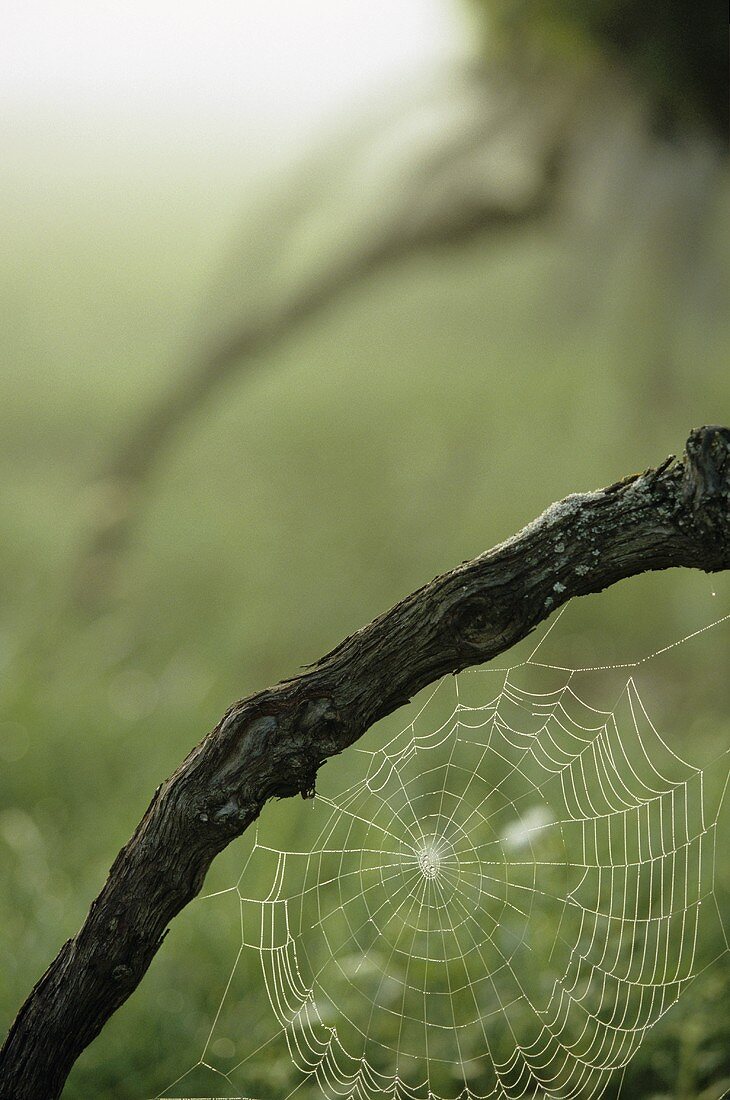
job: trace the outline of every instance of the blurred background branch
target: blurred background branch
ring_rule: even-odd
[[[471,4],[490,34],[482,62],[449,70],[441,79],[395,94],[385,110],[371,112],[359,126],[348,123],[274,180],[262,208],[247,215],[256,232],[245,231],[206,300],[198,326],[190,330],[185,361],[178,363],[171,381],[115,445],[98,476],[92,498],[95,504],[73,587],[80,604],[93,612],[113,601],[121,555],[144,503],[145,487],[165,451],[232,374],[252,374],[266,352],[361,281],[418,250],[437,249],[506,227],[516,228],[559,212],[583,241],[589,276],[581,266],[573,292],[588,299],[602,290],[617,252],[629,242],[638,251],[637,284],[625,280],[624,309],[642,311],[632,328],[647,344],[645,381],[661,403],[673,399],[672,325],[679,297],[706,289],[698,258],[708,204],[717,183],[726,134],[727,98],[723,72],[724,52],[713,5],[705,2],[690,12],[685,3],[635,5],[603,0],[588,7],[568,0],[546,0],[535,5],[501,0]]]
[[[576,86],[545,73],[517,83],[507,69],[489,74],[476,65],[450,74],[447,83],[419,85],[414,96],[398,95],[386,114],[368,118],[364,128],[344,128],[274,183],[263,209],[251,218],[260,235],[231,257],[209,298],[196,332],[191,332],[189,362],[178,365],[171,384],[129,429],[106,467],[94,498],[98,506],[80,564],[77,590],[83,606],[99,610],[114,592],[114,574],[140,508],[149,476],[188,418],[200,411],[232,373],[249,373],[261,364],[260,354],[294,334],[300,325],[347,293],[354,285],[417,251],[455,246],[477,233],[525,225],[551,210],[569,116],[575,103]]]
[[[0,453],[0,967],[0,1025],[9,1023],[35,977],[76,929],[153,790],[233,697],[284,677],[445,568],[516,531],[550,500],[612,481],[668,452],[691,424],[727,422],[730,234],[725,11],[710,4],[488,0],[217,0],[88,6],[74,0],[29,0],[11,7],[0,40],[3,149]],[[224,893],[213,918],[205,903],[186,910],[139,991],[74,1068],[68,1099],[131,1100],[160,1092],[205,1045],[241,935]],[[571,668],[636,659],[721,617],[730,605],[730,577],[671,571],[626,581],[568,610],[550,637],[552,660]],[[717,1099],[730,1080],[730,1022],[716,1010],[730,990],[728,955],[689,989],[627,1067],[623,1095]],[[726,749],[730,735],[727,633],[717,628],[638,670],[651,716],[677,753],[704,767]],[[265,1014],[237,1006],[205,1049],[223,1071],[267,1039]],[[280,827],[282,848],[296,847],[310,820],[306,804],[265,810],[265,829]],[[275,1100],[293,1087],[291,1060],[262,1058],[255,1094]],[[210,890],[230,888],[241,872],[241,849],[233,844],[211,870]],[[720,906],[730,907],[726,803],[715,878]],[[261,975],[243,955],[237,973],[245,988]],[[379,745],[399,731],[388,720],[371,733]],[[336,790],[333,761],[323,775],[323,792]]]

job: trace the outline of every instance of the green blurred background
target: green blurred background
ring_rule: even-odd
[[[305,18],[284,4],[210,7],[189,20],[159,4],[130,28],[105,69],[102,45],[117,32],[94,15],[93,66],[83,71],[86,12],[71,8],[55,23],[38,1],[14,28],[15,84],[5,72],[0,442],[2,620],[0,624],[0,1023],[3,1029],[63,941],[74,933],[155,788],[233,700],[291,674],[417,586],[510,535],[557,498],[609,483],[680,450],[692,426],[728,422],[730,187],[716,120],[690,77],[670,94],[640,51],[548,4],[528,28],[523,5],[313,5]],[[143,984],[79,1061],[64,1096],[130,1099],[156,1095],[199,1057],[241,938],[236,916],[200,904],[179,917]],[[571,664],[633,660],[730,612],[729,579],[674,572],[631,580],[574,608],[557,630],[561,658]],[[514,148],[480,130],[466,167],[489,163],[490,187],[478,201],[499,216],[472,219],[460,207],[460,164],[432,194],[418,135],[379,145],[380,130],[399,136],[401,89],[425,88],[431,118],[481,66],[501,79],[519,90]],[[730,1082],[730,986],[725,955],[652,1032],[627,1072],[623,1096],[720,1097]],[[658,727],[692,764],[707,765],[730,741],[729,632],[724,624],[648,667],[641,684]],[[171,413],[162,446],[119,475],[125,441],[146,439],[139,425],[205,362],[216,339],[242,326],[267,332]],[[427,200],[412,235],[351,272],[347,259],[403,224],[413,196]],[[276,312],[339,263],[343,273],[300,319]],[[253,1002],[217,1056],[223,1068],[246,1056],[247,1030],[268,1006]],[[293,801],[262,814],[294,837],[308,808]],[[210,874],[216,889],[235,882],[246,838]],[[545,85],[561,91],[548,149],[539,116]],[[717,868],[719,899],[730,897],[727,806]],[[453,154],[447,122],[428,123],[426,152]],[[272,1098],[289,1091],[272,1073],[249,1086]],[[370,736],[389,737],[400,724],[397,715]],[[320,780],[325,793],[343,774],[335,769]],[[414,112],[412,92],[403,92],[402,117]]]

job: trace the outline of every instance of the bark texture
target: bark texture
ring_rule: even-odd
[[[704,427],[691,432],[684,456],[595,492],[572,495],[551,507],[511,539],[430,582],[339,645],[302,674],[234,704],[216,726],[154,794],[145,815],[111,867],[107,881],[77,935],[65,943],[20,1010],[0,1054],[0,1100],[50,1100],[59,1096],[75,1060],[140,982],[166,934],[169,922],[200,890],[212,859],[256,819],[268,798],[313,794],[319,766],[357,740],[369,727],[439,677],[488,660],[510,648],[570,598],[602,590],[618,580],[650,570],[683,567],[712,572],[730,567],[730,428]]]

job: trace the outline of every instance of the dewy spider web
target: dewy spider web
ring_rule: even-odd
[[[581,678],[602,668],[568,669],[530,659],[509,669],[480,669],[441,681],[413,721],[379,750],[347,750],[360,766],[358,779],[337,795],[318,794],[315,801],[316,840],[296,852],[269,847],[264,822],[233,893],[240,907],[241,947],[199,1065],[219,1074],[227,1096],[247,1096],[249,1058],[232,1069],[215,1069],[210,1051],[222,1012],[234,999],[233,979],[244,952],[257,953],[278,1038],[285,1040],[294,1072],[286,1086],[274,1092],[356,1100],[503,1097],[598,1097],[695,975],[712,961],[701,954],[704,940],[728,946],[713,888],[717,820],[727,781],[728,752],[712,768],[725,770],[718,797],[708,804],[705,773],[675,753],[651,722],[631,674],[611,710],[598,709],[580,696]],[[429,714],[452,691],[445,718],[429,730]],[[477,705],[466,700],[465,684],[487,690],[488,700]],[[524,674],[547,676],[543,692],[527,691]],[[247,881],[267,882],[259,897],[248,895]]]

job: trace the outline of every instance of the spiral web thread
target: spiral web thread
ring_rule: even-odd
[[[317,840],[298,852],[267,847],[265,828],[258,834],[233,892],[240,906],[241,947],[199,1063],[218,1076],[227,1096],[248,1096],[250,1055],[234,1068],[218,1069],[211,1052],[224,1005],[230,1012],[236,971],[244,952],[257,953],[278,1040],[284,1039],[293,1070],[274,1094],[365,1100],[454,1100],[599,1097],[693,978],[715,960],[702,954],[704,941],[729,946],[713,890],[718,814],[728,782],[728,752],[711,765],[725,776],[713,805],[708,804],[705,772],[685,761],[663,740],[644,708],[632,673],[611,710],[599,710],[580,697],[581,675],[640,664],[571,670],[530,659],[509,669],[478,669],[440,682],[416,716],[401,733],[376,751],[356,749],[360,778],[337,796],[316,795]],[[429,730],[428,714],[453,691],[444,721]],[[529,691],[520,683],[538,670],[550,681],[541,692]],[[266,877],[268,890],[256,899],[245,892],[255,866],[257,883]],[[486,682],[489,700],[476,706],[465,699],[475,691],[483,697]]]

